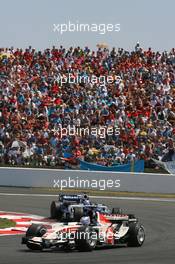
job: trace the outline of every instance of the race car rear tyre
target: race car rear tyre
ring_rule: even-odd
[[[74,221],[75,221],[79,222],[81,218],[81,216],[82,218],[84,214],[84,210],[83,207],[74,207]]]
[[[75,241],[76,248],[80,251],[91,251],[96,248],[97,242],[97,232],[90,227],[88,226],[83,226],[78,230],[76,234]]]
[[[136,219],[136,216],[133,214],[128,214],[129,219]]]
[[[63,214],[62,213],[61,207],[59,202],[53,201],[52,202],[50,208],[50,213],[51,219],[54,219],[61,220]]]
[[[141,225],[137,223],[130,223],[129,226],[129,234],[128,243],[127,243],[129,247],[138,247],[142,246],[143,242],[144,244],[145,236],[145,231],[142,225]]]
[[[113,208],[112,210],[112,214],[122,214],[123,213],[121,208]]]
[[[26,237],[41,237],[45,234],[47,230],[45,226],[43,225],[36,224],[32,224],[31,227],[30,225],[26,232]]]

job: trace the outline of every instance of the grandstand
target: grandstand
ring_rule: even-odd
[[[62,46],[49,48],[41,52],[30,47],[26,49],[0,48],[0,163],[7,165],[53,166],[58,167],[62,166],[64,161],[68,165],[78,165],[79,158],[85,161],[107,166],[116,165],[122,165],[132,161],[143,160],[149,165],[152,159],[167,161],[171,161],[174,154],[175,124],[175,49],[161,53],[151,49],[143,50],[138,43],[131,53],[121,48],[110,50],[106,47],[98,46],[96,51],[91,50],[87,47],[83,48],[78,47],[66,49]],[[73,80],[77,77],[91,77],[91,82],[85,82],[73,83]],[[73,133],[74,129],[86,128],[94,133]],[[110,82],[100,82],[101,75],[106,78],[110,77]],[[68,74],[72,79],[68,83],[67,79]],[[93,129],[101,132],[96,134]],[[68,134],[68,127],[72,129]],[[93,82],[94,77],[97,81]]]

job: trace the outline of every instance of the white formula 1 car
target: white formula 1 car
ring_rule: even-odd
[[[96,212],[95,215],[87,216],[81,218],[80,222],[65,222],[67,223],[60,222],[54,223],[52,227],[48,227],[41,225],[32,224],[28,229],[25,236],[22,239],[22,244],[26,244],[29,249],[34,250],[40,250],[57,247],[64,249],[76,249],[80,251],[90,251],[101,245],[115,245],[124,244],[130,247],[140,247],[144,243],[145,237],[145,233],[144,228],[133,215],[127,215],[103,214],[99,212]]]

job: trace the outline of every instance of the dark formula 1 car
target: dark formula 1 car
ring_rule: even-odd
[[[98,247],[106,245],[115,246],[121,244],[126,245],[130,247],[140,247],[144,243],[145,237],[145,233],[144,228],[133,215],[121,215],[109,214],[105,215],[97,211],[93,217],[86,216],[81,218],[80,222],[56,222],[51,228],[40,225],[32,224],[28,229],[25,236],[22,239],[22,244],[26,244],[27,247],[32,250],[41,250],[51,248],[61,248],[67,250],[67,249],[83,251],[90,251]]]
[[[58,198],[58,201],[54,201],[51,203],[50,210],[50,215],[52,219],[62,220],[66,221],[79,221],[82,216],[88,215],[91,210],[91,213],[98,212],[100,212],[105,214],[109,214],[113,213],[118,214],[116,213],[121,213],[121,209],[117,208],[113,208],[111,211],[106,205],[102,204],[97,204],[90,202],[89,197],[85,194],[72,195],[64,194],[60,194]]]

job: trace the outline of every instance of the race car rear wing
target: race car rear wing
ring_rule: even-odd
[[[137,221],[137,219],[134,215],[128,214],[105,214],[104,217],[108,220],[112,222],[125,221],[129,221],[129,222],[133,221]]]
[[[59,199],[60,202],[62,202],[66,201],[79,203],[83,200],[84,196],[82,195],[71,195],[67,194],[69,195],[65,194],[60,194],[58,199]]]
[[[108,215],[104,215],[106,219],[111,220],[109,221],[116,220],[129,220],[129,216],[128,215],[120,214],[112,214]]]

